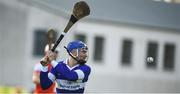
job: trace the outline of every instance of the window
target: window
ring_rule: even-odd
[[[104,41],[104,38],[99,36],[95,37],[95,39],[94,44],[95,42],[94,47],[94,55],[93,56],[95,57],[93,57],[95,61],[102,61],[103,57]]]
[[[146,66],[149,68],[156,68],[157,64],[157,60],[156,62],[157,58],[158,46],[159,45],[155,42],[149,42],[148,45],[147,51],[147,55],[145,60],[149,57],[153,57],[154,59],[154,61],[150,63],[146,61]]]
[[[75,37],[75,39],[79,40],[85,43],[86,43],[86,36],[82,34],[76,34]]]
[[[122,53],[121,57],[122,55],[121,60],[123,61],[121,61],[123,65],[130,65],[131,64],[132,52],[132,41],[131,40],[127,40],[127,39],[123,41],[122,49]]]
[[[35,29],[34,36],[34,40],[33,55],[36,56],[43,56],[44,54],[44,48],[47,43],[47,30],[45,29],[37,29],[36,31]],[[57,31],[56,33],[55,31],[54,36],[53,42],[55,42],[57,35]]]
[[[175,45],[171,44],[166,44],[164,48],[164,56],[163,61],[164,59],[164,65],[163,65],[165,70],[173,70],[174,69],[174,65],[175,51]]]

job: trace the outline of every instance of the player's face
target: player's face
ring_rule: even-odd
[[[83,48],[79,49],[78,55],[78,59],[81,61],[87,61],[88,57],[88,48],[86,47],[87,48]]]

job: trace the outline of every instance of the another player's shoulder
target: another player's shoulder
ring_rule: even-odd
[[[41,66],[40,62],[36,62],[38,63],[35,63],[35,66]]]
[[[42,68],[42,64],[41,66],[40,62],[39,62],[35,64],[34,69],[36,71],[41,69]]]

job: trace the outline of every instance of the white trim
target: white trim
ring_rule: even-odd
[[[41,69],[42,72],[47,72],[48,70],[48,66],[42,66]]]
[[[56,80],[58,85],[57,88],[59,89],[72,90],[76,90],[85,88],[85,84],[87,84],[85,82],[81,82],[71,81],[60,79],[58,79]]]
[[[60,34],[64,35],[67,33],[63,32]]]
[[[83,71],[78,69],[79,70],[75,70],[76,74],[77,72],[78,78],[79,79],[83,79],[85,75],[84,75]]]
[[[67,64],[68,60],[67,58],[63,63],[67,65],[65,66],[67,66],[69,70],[71,70],[78,66],[80,65],[78,64],[72,67],[69,67],[68,62]]]
[[[62,62],[67,65],[67,63],[68,59],[67,59]]]
[[[55,68],[57,66],[58,62],[54,60],[51,62],[51,65]]]
[[[50,71],[48,74],[48,78],[53,82],[55,81],[55,78],[54,73],[53,75]]]

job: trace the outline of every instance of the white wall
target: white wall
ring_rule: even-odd
[[[174,31],[165,32],[168,30],[159,29],[139,27],[128,25],[127,26],[119,24],[120,25],[116,25],[97,23],[82,23],[77,25],[77,29],[78,33],[81,33],[86,35],[88,39],[87,41],[90,51],[90,58],[89,63],[92,68],[92,72],[88,86],[87,92],[179,92],[180,81],[179,79],[180,75],[180,71],[178,67],[180,59],[178,59],[179,55],[179,46],[180,33],[169,33]],[[170,42],[174,43],[176,46],[175,71],[169,72],[163,70],[163,64],[162,57],[163,59],[164,44]],[[153,70],[146,68],[145,60],[147,45],[148,41],[154,41],[158,42],[159,49],[157,69]],[[122,40],[127,38],[133,40],[133,49],[132,62],[132,66],[128,67],[120,65]],[[103,64],[96,64],[92,57],[93,57],[94,37],[98,35],[105,37],[104,53],[104,57]]]
[[[24,78],[23,73],[24,75],[24,68],[23,66],[25,62],[24,53],[26,49],[25,48],[26,38],[25,34],[26,30],[27,14],[27,8],[20,3],[18,3],[15,1],[8,2],[7,0],[1,0],[0,3],[0,29],[1,27],[0,34],[0,55],[0,67],[0,85],[11,86],[19,86],[23,85]]]

